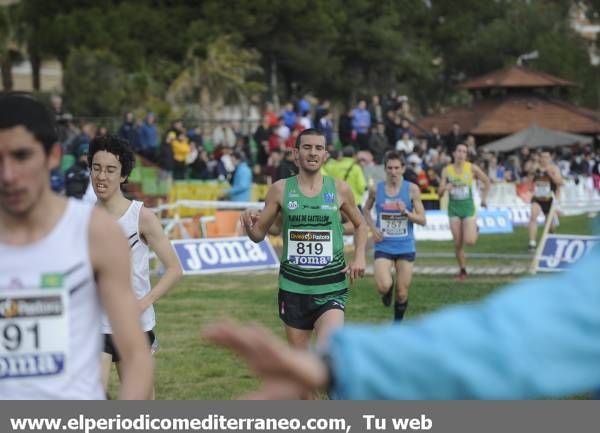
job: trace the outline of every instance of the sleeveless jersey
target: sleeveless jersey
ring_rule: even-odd
[[[454,164],[449,164],[447,167],[447,174],[448,182],[452,184],[453,188],[449,192],[449,200],[456,201],[473,200],[472,189],[473,179],[472,164],[468,161],[464,163],[461,175],[457,174]]]
[[[375,242],[374,247],[375,251],[379,251],[391,254],[401,254],[412,253],[416,252],[413,228],[413,223],[409,221],[407,217],[401,214],[397,207],[396,203],[400,200],[405,203],[407,212],[412,211],[414,206],[410,197],[410,183],[403,179],[399,192],[393,197],[387,196],[385,189],[385,181],[382,181],[377,184],[375,205],[377,217],[376,227],[383,232],[384,238],[381,242]]]
[[[472,165],[469,161],[463,163],[463,169],[461,174],[457,174],[454,164],[447,165],[447,175],[448,183],[453,185],[453,189],[449,190],[448,211],[448,216],[451,218],[455,217],[464,218],[475,217],[475,207],[472,190],[473,180],[473,174]]]
[[[93,207],[71,198],[60,220],[43,239],[24,246],[14,246],[0,243],[0,399],[105,399],[100,374],[101,335],[100,330],[101,307],[89,255],[89,222]]]
[[[131,268],[132,273],[131,277],[132,285],[134,291],[137,299],[141,299],[144,296],[151,290],[149,270],[149,248],[143,241],[139,233],[139,225],[140,213],[144,203],[137,201],[132,201],[126,212],[119,218],[118,222],[128,240],[130,246]],[[148,331],[153,329],[155,325],[155,313],[152,305],[143,312],[140,318],[141,324],[144,331]],[[103,313],[102,322],[102,333],[107,334],[113,333],[107,318]]]
[[[286,180],[281,208],[283,223],[283,248],[279,276],[279,287],[284,290],[302,294],[323,294],[347,288],[346,274],[341,271],[346,267],[343,248],[343,230],[334,178],[324,175],[322,190],[314,197],[305,197],[298,186],[297,175]]]
[[[556,189],[556,185],[550,176],[547,171],[538,169],[534,172],[534,177],[533,181],[534,185],[533,198],[540,201],[550,201],[553,197],[553,193]]]

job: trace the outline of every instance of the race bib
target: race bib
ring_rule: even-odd
[[[408,220],[407,216],[396,213],[380,213],[380,229],[384,236],[385,237],[404,237],[408,235]]]
[[[464,200],[469,198],[470,187],[467,185],[454,185],[452,189],[449,191],[450,197],[454,200]]]
[[[2,380],[17,379],[34,379],[40,377],[56,377],[65,374],[67,366],[67,358],[69,343],[68,293],[64,290],[46,290],[37,289],[28,291],[5,293],[0,293],[0,387]]]
[[[534,191],[534,196],[537,197],[549,197],[552,195],[551,186],[550,182],[546,181],[537,181],[535,182]]]
[[[321,268],[326,266],[332,262],[333,256],[333,247],[332,234],[331,230],[289,230],[287,242],[287,258],[290,263],[297,265],[303,268]]]

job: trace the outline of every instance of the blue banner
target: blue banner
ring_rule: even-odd
[[[191,275],[238,271],[258,270],[275,268],[279,268],[279,261],[273,248],[267,238],[258,244],[245,237],[174,240],[172,243],[181,264],[184,274]]]
[[[506,210],[494,210],[480,209],[477,213],[477,225],[478,225],[480,234],[505,233],[513,233],[513,223],[510,212]]]
[[[564,270],[573,264],[589,251],[596,243],[600,241],[600,237],[594,236],[560,235],[549,234],[546,239],[538,263],[537,270],[549,272]]]
[[[426,210],[427,224],[424,226],[414,225],[415,240],[452,240],[448,217],[446,211],[434,210]],[[509,233],[513,233],[513,222],[511,212],[505,209],[481,209],[477,211],[476,219],[480,234]]]

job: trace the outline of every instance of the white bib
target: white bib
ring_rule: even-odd
[[[382,212],[380,215],[380,229],[384,236],[385,237],[406,237],[408,234],[408,220],[407,216],[395,213],[388,213]]]
[[[45,376],[59,377],[64,376],[69,365],[68,359],[69,349],[69,322],[68,293],[62,289],[39,289],[14,292],[0,296],[0,379],[18,378],[24,381],[36,379]]]
[[[289,262],[303,268],[321,268],[331,263],[333,258],[333,243],[331,230],[301,230],[291,229],[288,231],[287,248],[287,258]]]
[[[551,186],[550,182],[546,181],[536,181],[535,183],[534,192],[534,196],[537,197],[549,197],[552,195]]]
[[[449,191],[450,195],[450,197],[454,200],[465,200],[469,198],[469,192],[470,188],[469,185],[454,185],[452,189]]]

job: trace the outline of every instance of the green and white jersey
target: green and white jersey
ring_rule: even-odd
[[[346,276],[342,271],[346,267],[343,248],[343,231],[335,182],[332,177],[324,176],[322,190],[314,197],[306,197],[300,190],[297,177],[287,178],[284,189],[283,200],[281,204],[283,221],[283,252],[280,260],[279,287],[286,291],[303,294],[320,294],[332,292],[348,287]]]

